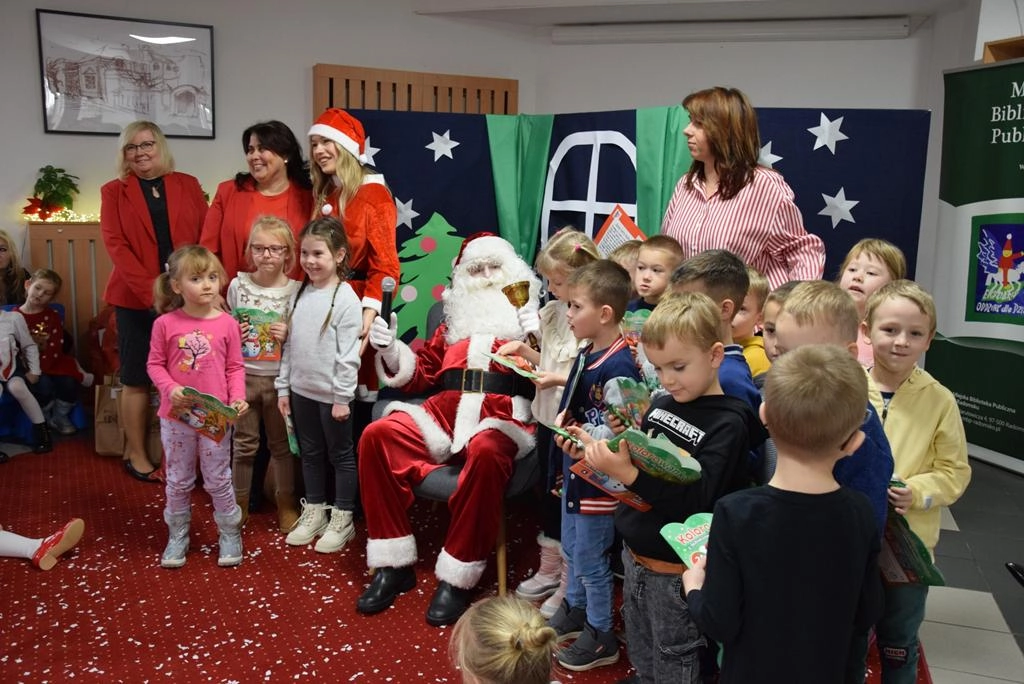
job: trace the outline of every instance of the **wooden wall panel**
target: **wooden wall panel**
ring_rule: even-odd
[[[314,85],[313,105],[315,116],[328,107],[402,111],[421,111],[484,114],[518,114],[518,80],[367,68],[338,65],[316,64],[313,71]]]
[[[103,307],[102,295],[113,266],[110,258],[103,244],[99,223],[58,223],[30,222],[28,228],[29,256],[31,268],[50,268],[62,276],[63,286],[55,300],[65,306],[65,327],[73,336],[77,351],[81,348],[91,320]]]

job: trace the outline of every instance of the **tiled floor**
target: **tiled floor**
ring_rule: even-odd
[[[937,684],[1001,684],[1024,681],[1024,588],[1006,571],[1005,562],[1012,561],[1024,564],[1024,477],[972,459],[973,477],[968,490],[944,517],[942,535],[936,551],[936,560],[949,585],[930,590],[925,622],[920,633],[933,680]]]

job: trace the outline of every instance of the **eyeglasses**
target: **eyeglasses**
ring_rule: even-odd
[[[282,245],[265,246],[261,245],[251,245],[250,249],[254,256],[260,256],[268,253],[274,256],[282,256],[288,248]]]
[[[150,153],[155,149],[156,143],[155,141],[147,141],[137,144],[128,144],[123,147],[123,151],[126,155],[135,153],[140,151],[144,153]]]

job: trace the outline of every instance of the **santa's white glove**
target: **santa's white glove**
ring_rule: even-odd
[[[536,300],[531,300],[517,310],[518,318],[521,327],[525,333],[533,333],[539,338],[540,327],[539,304]]]
[[[373,320],[368,336],[371,346],[378,351],[384,364],[391,369],[397,368],[399,353],[396,343],[397,333],[397,314],[392,312],[390,318],[390,325],[379,315]]]

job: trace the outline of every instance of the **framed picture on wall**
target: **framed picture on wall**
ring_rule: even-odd
[[[213,26],[104,16],[36,9],[45,132],[62,133],[117,135],[126,124],[141,119],[153,121],[170,137],[215,138]]]

